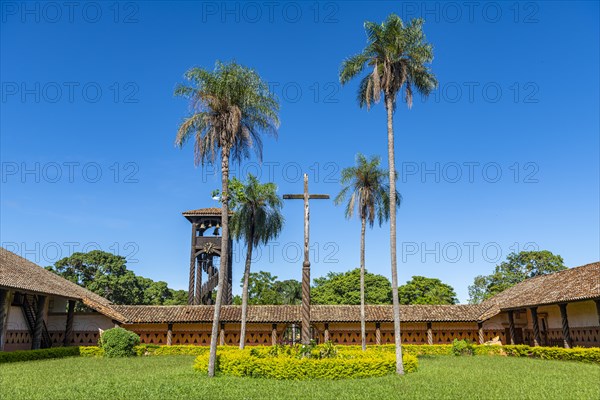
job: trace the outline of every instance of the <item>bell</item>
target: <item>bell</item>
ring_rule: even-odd
[[[212,221],[209,221],[208,226],[209,228],[212,227]]]
[[[220,235],[219,234],[219,227],[217,224],[217,226],[214,230],[213,234],[216,236]]]
[[[220,228],[220,224],[218,222],[216,225],[216,228]]]
[[[205,229],[206,228],[203,222],[200,226],[200,229]]]

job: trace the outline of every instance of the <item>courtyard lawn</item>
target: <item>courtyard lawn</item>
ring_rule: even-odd
[[[192,369],[194,356],[156,356],[124,359],[90,358],[80,357],[4,364],[0,364],[0,397],[8,399],[135,399],[290,399],[380,399],[467,398],[504,399],[509,398],[600,399],[600,366],[585,363],[491,356],[464,357],[442,356],[420,358],[420,371],[401,377],[392,376],[355,380],[323,381],[280,381],[222,376],[210,379]]]

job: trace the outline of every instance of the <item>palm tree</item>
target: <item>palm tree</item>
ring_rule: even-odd
[[[277,186],[273,183],[261,184],[255,176],[249,174],[247,183],[239,187],[236,193],[236,209],[231,221],[231,233],[237,239],[245,239],[247,251],[243,281],[242,308],[240,342],[239,347],[243,350],[245,345],[248,299],[248,286],[253,248],[262,243],[266,244],[270,240],[276,238],[282,230],[284,220],[281,210],[283,204],[277,193]]]
[[[403,375],[400,322],[398,295],[396,246],[396,211],[394,206],[396,193],[395,187],[396,181],[394,145],[393,117],[398,93],[402,91],[409,109],[412,105],[414,89],[425,97],[437,87],[437,81],[427,64],[433,60],[433,47],[426,40],[423,30],[423,19],[413,19],[406,27],[398,15],[392,14],[382,23],[365,22],[364,26],[367,36],[367,45],[362,52],[344,60],[341,66],[339,77],[342,85],[347,83],[367,68],[372,69],[360,82],[357,98],[360,106],[370,108],[371,103],[379,101],[383,92],[387,118],[388,153],[390,193],[390,244],[392,279],[392,291],[394,314],[394,331],[396,350],[396,372]]]
[[[221,252],[218,282],[218,294],[215,302],[208,370],[209,377],[214,376],[218,330],[229,248],[229,236],[228,221],[229,215],[228,198],[229,164],[230,158],[239,162],[243,158],[248,158],[250,149],[254,149],[260,159],[262,155],[262,143],[260,133],[266,133],[276,136],[279,123],[278,115],[279,105],[267,85],[255,71],[234,62],[226,63],[217,62],[214,71],[196,67],[187,71],[185,77],[189,83],[177,85],[175,95],[190,99],[190,113],[179,126],[175,142],[178,147],[182,147],[191,137],[194,141],[195,164],[214,163],[219,152],[221,157],[222,187],[221,194],[222,208],[221,212],[222,228]]]
[[[344,187],[333,201],[337,206],[348,199],[345,211],[346,218],[351,218],[356,207],[361,221],[360,256],[360,300],[361,336],[362,350],[366,350],[365,294],[365,233],[367,221],[372,228],[376,219],[380,225],[389,219],[389,195],[388,172],[380,167],[380,157],[374,157],[368,159],[359,152],[356,156],[356,166],[342,169],[340,182]],[[401,196],[396,192],[396,203],[400,204]]]

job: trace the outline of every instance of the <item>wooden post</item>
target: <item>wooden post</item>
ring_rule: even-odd
[[[563,338],[564,348],[572,348],[572,340],[570,334],[570,330],[568,322],[567,307],[567,303],[561,303],[559,305],[561,316],[562,324]]]
[[[75,300],[68,300],[68,306],[66,320],[65,332],[63,344],[65,346],[70,346],[73,338],[73,324],[74,316]]]
[[[278,345],[277,344],[277,324],[272,324],[271,338],[272,346]]]
[[[188,289],[188,304],[190,305],[194,304],[195,273],[196,271],[196,258],[195,254],[196,250],[195,248],[196,240],[197,224],[192,222],[191,252],[190,257],[189,284]]]
[[[219,345],[222,346],[225,344],[225,324],[223,323],[221,323],[220,328],[219,341]]]
[[[513,310],[508,311],[509,327],[509,333],[510,339],[509,337],[510,343],[511,345],[515,345],[515,333],[514,318],[514,314]]]
[[[195,266],[196,266],[195,271],[196,271],[195,276],[196,281],[195,285],[195,289],[194,304],[197,305],[202,304],[202,263],[204,262],[200,256],[196,257]]]
[[[310,216],[309,212],[308,181],[308,175],[304,173],[304,259],[302,267],[302,324],[301,339],[303,344],[308,345],[310,342],[310,271],[309,248],[309,220]]]
[[[173,328],[173,324],[171,323],[169,323],[167,328],[167,335],[166,344],[167,346],[171,346],[172,344]]]
[[[295,345],[296,343],[296,337],[297,327],[296,323],[293,323],[292,326],[292,345]]]
[[[376,343],[377,345],[381,345],[381,333],[380,324],[379,322],[375,324],[376,329],[375,334]]]
[[[429,345],[433,345],[433,337],[432,328],[432,324],[431,322],[427,322],[427,344]]]
[[[598,300],[595,300],[596,310],[597,310],[598,318],[599,326],[600,324],[600,299],[596,299]]]
[[[485,341],[485,337],[483,327],[483,322],[478,322],[478,344],[482,345]]]
[[[533,340],[534,346],[540,346],[541,344],[540,332],[538,319],[537,308],[538,307],[530,307],[530,312],[532,320],[533,329],[533,333],[534,335]]]
[[[38,295],[37,297],[36,314],[32,340],[32,350],[41,349],[42,334],[44,321],[44,313],[47,301],[47,297],[42,295]]]
[[[329,195],[309,195],[308,186],[308,175],[304,173],[304,191],[302,195],[283,195],[284,199],[304,199],[304,260],[302,266],[302,294],[301,317],[301,342],[306,345],[310,344],[311,337],[310,336],[310,271],[309,248],[309,219],[310,215],[309,210],[309,199],[329,199]]]
[[[232,252],[233,244],[231,239],[229,242],[229,249],[228,259],[227,274],[225,282],[226,288],[224,294],[226,297],[224,304],[229,305],[233,304],[232,281]]]
[[[6,339],[5,338],[6,329],[8,322],[8,310],[10,306],[9,299],[9,294],[8,290],[4,289],[0,289],[0,351],[3,351]]]
[[[325,322],[324,326],[325,327],[324,334],[324,342],[326,342],[330,341],[330,340],[329,324]]]

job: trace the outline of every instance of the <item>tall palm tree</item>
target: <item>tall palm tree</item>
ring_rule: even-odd
[[[260,159],[262,155],[262,143],[260,133],[266,133],[276,136],[279,123],[278,115],[279,105],[267,85],[255,71],[235,63],[222,63],[217,61],[214,71],[196,67],[189,70],[184,74],[189,84],[181,84],[176,87],[174,95],[190,99],[190,112],[179,127],[175,142],[178,147],[182,147],[191,137],[194,141],[195,164],[214,163],[219,153],[221,158],[222,187],[221,192],[222,207],[221,211],[222,229],[221,252],[218,281],[218,293],[215,303],[211,339],[208,373],[210,377],[214,376],[218,330],[223,293],[229,250],[229,236],[228,221],[229,215],[228,198],[229,164],[230,158],[236,161],[249,157],[250,149],[254,149]]]
[[[270,240],[276,238],[282,230],[284,219],[281,210],[283,203],[277,194],[277,186],[273,183],[261,184],[255,176],[249,174],[246,184],[242,185],[236,193],[236,209],[231,221],[231,233],[237,239],[245,239],[247,251],[243,281],[242,306],[240,341],[239,345],[240,349],[244,349],[245,343],[248,300],[248,286],[253,248],[262,243],[266,244]]]
[[[412,105],[414,90],[426,96],[437,87],[437,81],[427,64],[433,60],[433,47],[426,40],[423,30],[424,19],[414,19],[405,26],[398,15],[392,14],[382,23],[365,22],[364,26],[367,36],[367,45],[362,52],[346,59],[342,63],[339,76],[341,84],[345,84],[368,68],[369,72],[360,82],[357,98],[360,106],[369,108],[373,102],[378,103],[383,92],[387,118],[388,153],[390,192],[390,244],[394,317],[394,331],[396,350],[396,372],[403,375],[400,322],[398,295],[396,244],[396,209],[391,205],[396,204],[395,193],[396,176],[395,165],[393,119],[398,93],[402,91],[409,109]]]
[[[389,219],[389,195],[388,172],[380,167],[380,157],[374,157],[368,159],[359,152],[356,156],[356,166],[342,169],[340,183],[344,186],[334,200],[335,205],[339,205],[347,199],[345,214],[348,219],[352,217],[356,207],[358,216],[361,221],[360,254],[360,302],[361,336],[362,350],[366,350],[365,294],[365,234],[367,221],[372,228],[376,219],[380,225]],[[396,204],[400,204],[401,196],[396,192]]]

